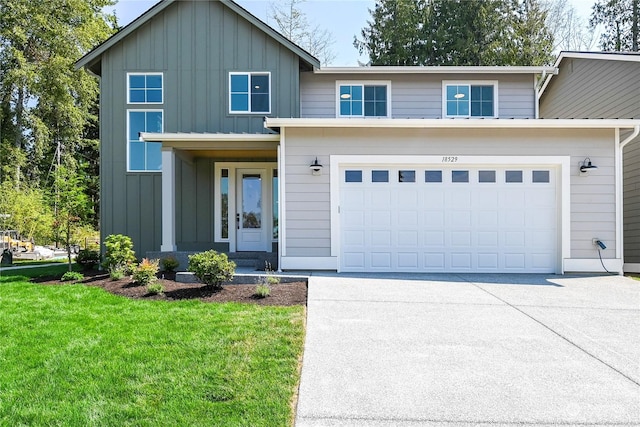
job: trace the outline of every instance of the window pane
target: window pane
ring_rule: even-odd
[[[129,169],[133,171],[143,171],[145,168],[145,143],[133,141],[129,143]]]
[[[251,75],[251,93],[269,94],[269,79],[268,75]]]
[[[363,115],[362,102],[360,101],[352,101],[351,105],[352,109],[351,114],[355,116],[361,116]]]
[[[372,171],[372,182],[389,182],[389,172],[386,170],[376,170]]]
[[[464,170],[466,171],[452,171],[452,182],[457,183],[468,183],[469,181],[469,171]]]
[[[236,93],[241,92],[248,93],[248,75],[231,75],[231,92]]]
[[[273,216],[273,222],[272,226],[273,226],[272,238],[277,240],[279,235],[278,222],[278,214],[279,216],[278,209],[279,204],[278,189],[278,181],[277,170],[273,170],[274,174],[272,182],[272,196],[273,204],[272,208]]]
[[[375,87],[373,86],[365,86],[364,89],[364,100],[367,101],[372,101],[376,99],[375,96]]]
[[[228,169],[221,169],[221,179],[220,183],[221,195],[220,205],[221,207],[220,211],[221,227],[221,238],[225,239],[229,238],[228,206],[229,184]]]
[[[441,183],[442,181],[442,171],[438,170],[429,170],[425,171],[425,182],[428,183]]]
[[[363,93],[362,86],[357,85],[355,86],[351,86],[351,90],[352,100],[357,101],[362,101],[363,99]]]
[[[377,101],[375,104],[375,111],[374,115],[379,117],[383,117],[387,116],[386,101]]]
[[[152,90],[147,90],[147,97],[146,102],[162,103],[162,90],[154,89],[150,89]]]
[[[130,90],[129,102],[132,103],[144,103],[145,101],[145,91],[143,90],[133,89],[135,90]]]
[[[495,183],[496,181],[496,171],[479,171],[478,178],[479,176],[479,182],[482,183]]]
[[[252,94],[251,99],[251,112],[269,112],[269,94]]]
[[[161,148],[162,144],[157,142],[146,142],[146,151],[147,159],[146,170],[157,171],[161,170]]]
[[[162,76],[160,75],[147,75],[146,78],[146,87],[149,88],[161,89],[162,87]]]
[[[522,183],[523,181],[523,172],[521,171],[506,171],[505,176],[505,181],[508,183]]]
[[[340,103],[340,115],[342,116],[346,116],[351,115],[351,102],[348,100],[341,100]]]
[[[399,182],[415,182],[415,171],[413,170],[403,170],[399,171]]]
[[[243,111],[245,112],[249,110],[249,99],[248,94],[231,94],[231,111]]]
[[[375,86],[375,99],[378,101],[382,101],[382,100],[386,101],[387,95],[386,97],[387,91],[387,87],[385,86]]]
[[[472,101],[471,104],[471,116],[482,116],[482,106],[480,102],[476,102]]]
[[[138,141],[140,132],[145,132],[145,112],[140,112],[131,111],[129,114],[129,141]]]
[[[533,171],[532,174],[532,182],[535,183],[549,183],[550,181],[550,172],[548,171]]]
[[[360,170],[349,170],[345,171],[345,182],[362,182],[362,171]]]
[[[129,87],[132,88],[145,88],[145,76],[143,75],[130,75],[129,78]]]
[[[447,101],[447,116],[454,116],[458,114],[457,106],[457,102],[455,101]]]
[[[470,112],[469,103],[468,101],[462,101],[458,102],[458,115],[463,116],[469,116]]]
[[[490,117],[494,116],[493,102],[483,102],[482,105],[482,113],[481,113],[483,117]]]
[[[147,118],[146,123],[146,132],[161,133],[162,131],[162,112],[147,112],[146,115]]]

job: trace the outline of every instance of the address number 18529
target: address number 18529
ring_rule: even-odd
[[[458,162],[458,157],[456,156],[443,156],[442,159],[442,163],[454,163]]]

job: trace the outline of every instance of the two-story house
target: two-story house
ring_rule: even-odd
[[[540,109],[542,118],[581,119],[640,119],[640,53],[588,52],[561,52],[554,66],[559,70],[557,75],[547,77],[540,93]],[[635,143],[624,146],[623,159],[624,241],[624,271],[640,273],[640,144]],[[632,131],[624,129],[620,136],[625,137]]]
[[[636,136],[639,120],[539,120],[538,97],[543,77],[557,72],[557,67],[383,67],[321,68],[317,60],[230,0],[190,1],[164,0],[77,62],[101,78],[101,134],[102,236],[120,232],[132,236],[138,253],[199,251],[212,248],[230,253],[259,252],[276,254],[281,270],[314,269],[360,272],[533,272],[622,271],[621,147]],[[593,239],[602,240],[608,249],[599,251]]]

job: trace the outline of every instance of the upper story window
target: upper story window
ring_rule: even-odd
[[[355,82],[338,82],[338,101],[338,117],[389,117],[390,113],[388,104],[390,84],[389,82],[365,82],[361,83]]]
[[[128,171],[132,172],[151,171],[161,171],[161,148],[162,144],[158,142],[148,142],[139,140],[139,135],[141,132],[158,133],[163,133],[163,110],[128,110],[127,114],[128,162]]]
[[[271,109],[270,73],[266,72],[232,72],[229,76],[230,100],[230,113],[262,113],[269,114]]]
[[[497,117],[497,82],[491,81],[465,82],[444,82],[443,83],[443,117]]]
[[[127,73],[127,91],[128,103],[155,104],[159,104],[163,103],[163,73]]]

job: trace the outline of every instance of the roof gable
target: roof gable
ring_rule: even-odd
[[[84,67],[99,75],[101,71],[100,63],[102,55],[108,50],[138,29],[172,4],[179,0],[162,0],[155,5],[122,29],[78,60],[75,65],[77,69]],[[231,0],[207,0],[210,1],[217,1],[224,5],[275,40],[280,44],[284,46],[296,55],[311,69],[320,67],[319,60],[302,48],[291,41],[274,29]]]

